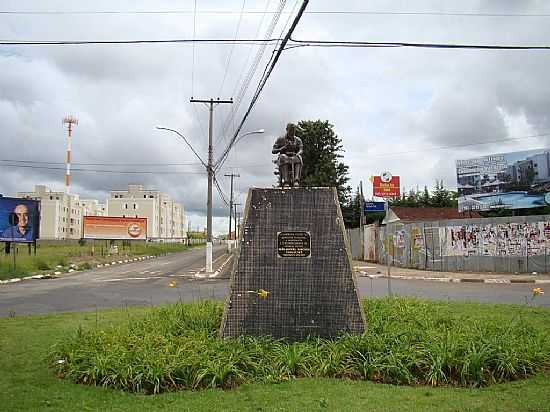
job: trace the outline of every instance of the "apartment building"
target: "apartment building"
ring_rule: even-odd
[[[106,207],[108,216],[137,217],[143,217],[148,219],[147,236],[153,240],[172,241],[179,241],[187,238],[187,224],[183,205],[172,199],[169,195],[156,190],[145,189],[143,185],[135,184],[129,184],[127,190],[121,190],[111,191]]]
[[[40,200],[41,204],[40,233],[40,239],[80,239],[82,235],[82,221],[83,211],[79,195],[52,191],[47,187],[43,185],[36,185],[33,192],[21,192],[17,193],[18,197]]]

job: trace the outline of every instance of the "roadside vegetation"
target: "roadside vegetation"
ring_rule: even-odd
[[[419,411],[514,411],[550,411],[550,375],[544,372],[529,378],[480,388],[421,385],[386,385],[370,381],[333,378],[290,379],[279,384],[263,383],[245,384],[231,390],[215,389],[167,392],[153,396],[117,390],[106,387],[74,384],[69,378],[59,379],[48,366],[52,352],[52,345],[74,339],[77,331],[105,331],[145,320],[154,312],[170,309],[124,308],[88,312],[0,318],[0,347],[2,351],[0,358],[0,403],[2,410],[13,411],[61,410],[66,411],[102,410],[117,411],[256,411],[354,411],[358,410],[381,411],[396,410]],[[487,305],[452,303],[427,303],[427,309],[437,319],[451,318],[456,322],[463,321],[488,322],[511,326],[515,321],[538,330],[550,330],[550,309],[502,305]],[[410,311],[408,301],[420,311],[425,302],[396,300],[398,304],[391,313],[387,323],[397,322],[396,328],[407,323],[399,314]],[[375,305],[385,305],[384,301],[369,301],[365,304],[372,310],[370,318],[374,317]]]
[[[368,332],[361,336],[345,336],[332,340],[314,338],[294,343],[266,338],[221,339],[217,336],[222,314],[222,304],[208,301],[192,304],[178,304],[152,309],[139,319],[129,317],[127,321],[108,327],[79,328],[66,336],[57,343],[50,355],[50,365],[58,376],[77,383],[107,387],[145,394],[154,394],[185,389],[230,388],[249,383],[278,383],[299,378],[341,378],[402,385],[481,387],[529,377],[550,367],[550,312],[546,309],[465,304],[435,303],[408,298],[366,299],[364,306],[368,320]]]
[[[4,253],[4,249],[0,250],[0,280],[56,272],[66,272],[71,269],[76,270],[88,270],[99,264],[146,255],[157,256],[185,250],[189,248],[181,243],[131,242],[116,241],[111,244],[107,241],[86,241],[76,242],[54,241],[38,241],[36,253],[25,244],[17,244],[16,249],[16,259],[14,268],[13,253],[8,255]]]

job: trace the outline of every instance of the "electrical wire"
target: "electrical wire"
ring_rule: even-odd
[[[227,200],[226,196],[220,186],[218,179],[217,179],[214,174],[214,183],[222,201],[228,206],[229,206],[229,202]]]
[[[234,120],[246,93],[257,71],[258,67],[265,52],[267,45],[264,45],[259,48],[253,61],[249,69],[238,93],[234,99],[234,103],[231,108],[231,110],[223,123],[222,130],[219,141],[217,141],[216,145],[220,145],[221,141],[226,139],[226,135],[230,126],[234,123]],[[277,24],[286,4],[286,0],[280,0],[279,3],[276,14],[272,17],[265,34],[264,39],[270,38]],[[259,33],[260,26],[257,31],[256,36],[257,37]],[[266,12],[269,5],[269,1],[265,10]],[[235,95],[235,90],[232,94]]]
[[[188,174],[199,175],[205,175],[205,172],[194,172],[172,171],[140,171],[118,170],[93,169],[71,168],[71,172],[81,172],[104,173],[129,174],[171,174],[184,175]],[[9,168],[7,167],[16,168],[27,168],[45,170],[65,170],[65,167],[60,167],[40,166],[34,165],[12,164],[0,164],[0,167]]]
[[[72,162],[71,165],[90,166],[142,166],[153,167],[176,166],[198,166],[203,164],[198,162],[180,163],[148,163],[144,162],[138,163],[110,163],[106,162],[100,163],[86,163]],[[0,162],[19,163],[41,164],[50,165],[64,165],[67,163],[63,162],[37,161],[33,160],[26,160],[4,159],[0,159]]]
[[[420,43],[398,42],[375,42],[353,41],[342,41],[306,40],[290,39],[291,47],[288,48],[303,47],[386,47],[390,48],[397,47],[424,48],[449,49],[468,49],[491,50],[550,50],[550,46],[536,45],[495,45],[473,44],[456,44],[434,43]]]
[[[229,69],[233,53],[235,47],[234,43],[230,49],[225,67],[224,73],[221,84],[218,94],[218,96],[222,96],[223,87],[224,87],[227,76],[228,70]],[[243,15],[244,8],[246,4],[246,0],[243,0],[241,10],[235,31],[234,40],[236,41],[239,33]]]
[[[217,169],[223,165],[241,130],[252,110],[276,65],[287,43],[290,39],[310,0],[304,0],[292,24],[280,45],[277,52],[271,61],[269,68],[266,73],[262,78],[252,99],[247,110],[233,135],[231,140],[219,159],[216,162],[214,167]]]
[[[6,10],[0,11],[0,15],[103,15],[155,15],[178,14],[193,14],[195,13],[207,15],[234,15],[239,14],[258,15],[264,12],[255,10],[245,10],[241,12],[232,10],[203,10],[199,11],[191,10],[97,10],[87,11],[65,10],[44,10],[40,11],[26,10]],[[446,16],[469,17],[514,17],[543,18],[550,17],[549,13],[495,13],[473,12],[448,12],[426,11],[396,11],[370,10],[311,10],[303,13],[310,15],[379,15],[402,16]],[[268,12],[268,14],[274,14],[277,12]]]
[[[41,40],[0,40],[0,45],[5,46],[21,46],[44,45],[54,46],[67,45],[108,45],[131,44],[135,45],[144,44],[186,44],[184,43],[192,44],[196,43],[200,44],[229,45],[237,44],[242,45],[251,44],[255,45],[274,44],[281,39],[234,39],[221,39],[149,39],[127,40],[51,40],[47,41]]]

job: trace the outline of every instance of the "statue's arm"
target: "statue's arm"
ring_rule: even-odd
[[[273,146],[272,153],[273,154],[279,154],[284,148],[283,142],[281,138],[277,139]]]
[[[301,156],[303,153],[303,143],[301,139],[300,138],[296,138],[298,139],[298,143],[299,149],[297,154],[295,155]]]

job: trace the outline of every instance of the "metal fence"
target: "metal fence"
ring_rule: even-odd
[[[375,253],[380,263],[386,263],[388,258],[397,266],[442,271],[460,272],[539,273],[548,273],[550,266],[550,216],[530,216],[451,220],[409,223],[392,223],[379,228],[379,238],[376,242]],[[372,248],[372,238],[368,240],[366,234],[373,229],[366,228],[364,237],[365,249]]]

